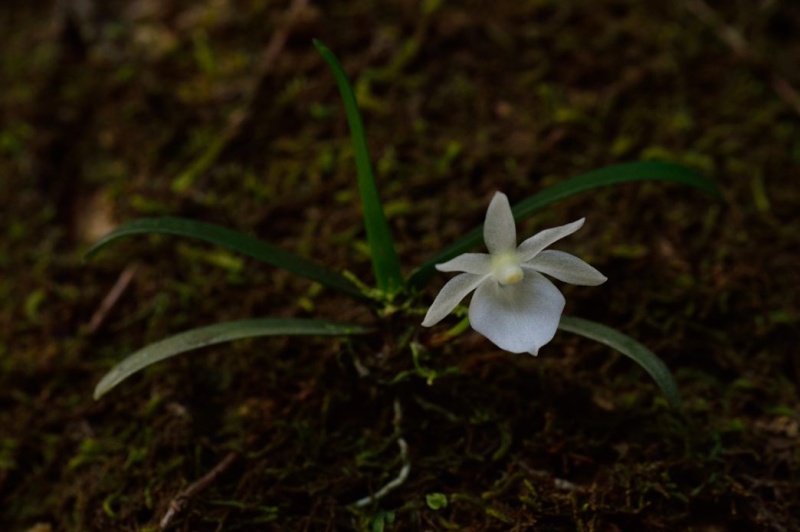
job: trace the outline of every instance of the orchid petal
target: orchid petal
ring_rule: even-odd
[[[478,286],[470,305],[469,314],[471,326],[502,349],[515,353],[528,352],[535,356],[539,349],[554,337],[565,303],[564,297],[550,281],[536,271],[526,271],[526,275],[519,283],[504,286],[494,282],[483,283]]]
[[[477,253],[465,253],[454,258],[449,261],[436,265],[436,269],[443,272],[451,272],[455,271],[481,275],[488,274],[491,270],[491,256],[487,254]]]
[[[478,286],[482,282],[490,276],[488,275],[478,275],[467,273],[463,273],[449,280],[443,287],[435,299],[428,311],[422,323],[423,326],[429,327],[436,324],[449,314],[460,302],[464,298]]]
[[[533,258],[544,249],[553,243],[575,232],[583,226],[585,219],[584,217],[572,223],[542,231],[522,242],[517,249],[518,260],[523,263],[527,262]]]
[[[571,254],[555,250],[543,250],[533,258],[521,266],[526,272],[532,269],[555,278],[561,281],[577,285],[595,286],[603,283],[608,279],[602,273],[581,259]]]
[[[516,247],[516,231],[515,224],[507,196],[500,192],[496,192],[488,208],[483,229],[484,240],[488,250],[492,255],[512,252]]]

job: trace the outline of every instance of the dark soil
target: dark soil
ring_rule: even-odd
[[[419,530],[664,531],[797,530],[800,511],[800,334],[800,97],[800,9],[792,2],[642,2],[637,0],[454,2],[400,0],[302,3],[249,0],[10,1],[0,8],[0,461],[0,527],[4,530],[156,530],[178,495],[213,470],[214,474],[169,518],[172,530]],[[650,378],[633,361],[590,341],[563,332],[536,357],[504,353],[472,330],[437,348],[434,340],[457,319],[419,333],[422,372],[392,333],[403,329],[401,319],[378,319],[367,308],[283,271],[194,241],[141,237],[117,244],[87,264],[81,259],[90,242],[121,221],[155,215],[181,216],[234,227],[373,284],[345,116],[332,75],[310,42],[318,37],[337,53],[357,85],[380,189],[406,273],[481,222],[493,191],[502,190],[515,202],[576,174],[618,162],[645,159],[674,161],[702,171],[722,189],[725,203],[686,187],[657,183],[631,184],[584,193],[523,222],[520,236],[587,216],[587,226],[562,245],[610,277],[600,288],[561,286],[568,300],[566,312],[617,327],[654,350],[673,371],[684,398],[684,411],[673,411]],[[137,348],[183,330],[221,321],[261,316],[310,317],[374,325],[385,333],[347,340],[284,338],[238,341],[188,353],[152,367],[95,402],[92,387],[110,367]],[[361,509],[351,505],[394,479],[403,465],[397,438],[407,441],[410,473],[400,487]],[[133,275],[121,298],[90,327],[102,300],[126,270]],[[416,301],[422,312],[448,276],[441,274]]]

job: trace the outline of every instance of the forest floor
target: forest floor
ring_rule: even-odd
[[[10,1],[1,8],[0,112],[0,527],[4,530],[175,530],[420,530],[663,531],[797,530],[800,511],[800,217],[800,7],[791,2],[641,2],[637,0],[456,2],[426,1],[114,0]],[[278,338],[243,340],[202,349],[156,364],[95,402],[92,388],[108,369],[139,347],[193,327],[252,317],[310,317],[382,327],[370,309],[279,269],[198,242],[170,237],[127,239],[86,262],[82,256],[92,241],[121,222],[145,216],[182,216],[238,229],[372,284],[345,115],[333,77],[312,44],[320,38],[339,56],[357,86],[381,195],[406,273],[480,223],[494,191],[504,191],[513,203],[588,170],[626,161],[660,159],[701,171],[721,189],[724,202],[687,187],[653,182],[602,188],[565,200],[518,225],[520,237],[585,216],[587,226],[560,245],[600,269],[610,280],[599,288],[559,285],[568,300],[565,312],[616,327],[656,351],[675,375],[685,406],[673,410],[648,375],[629,359],[599,344],[562,332],[535,357],[505,353],[471,330],[446,343],[437,341],[458,319],[415,333],[424,350],[417,369],[409,351],[392,349],[392,331],[350,339]],[[396,489],[360,508],[352,504],[395,479],[406,463],[410,473]],[[440,274],[413,303],[422,312],[450,274]],[[100,304],[116,285],[121,296],[106,309]]]

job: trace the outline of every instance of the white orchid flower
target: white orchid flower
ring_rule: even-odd
[[[544,249],[553,243],[575,232],[583,226],[585,218],[566,225],[542,231],[516,246],[516,229],[508,199],[504,193],[496,192],[488,208],[483,231],[485,244],[490,254],[466,253],[435,267],[442,272],[463,272],[446,283],[427,312],[422,325],[428,327],[436,324],[449,314],[470,292],[475,291],[469,309],[470,325],[502,349],[515,353],[527,352],[535,356],[540,348],[554,338],[565,303],[563,295],[542,273],[571,284],[594,286],[604,283],[608,279],[596,269],[577,257],[564,252]]]

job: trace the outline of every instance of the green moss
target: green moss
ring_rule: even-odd
[[[774,73],[798,83],[787,68],[798,51],[773,24],[793,15],[783,3],[765,11],[745,3],[718,8],[726,22],[753,21],[739,30],[757,52],[775,50],[757,71],[714,40],[714,31],[680,7],[630,1],[500,3],[490,9],[442,2],[409,3],[357,1],[307,9],[263,77],[256,77],[266,41],[285,20],[270,1],[206,8],[184,2],[137,19],[111,10],[82,44],[48,30],[53,15],[34,3],[20,8],[4,35],[0,107],[8,121],[0,133],[0,331],[0,520],[10,529],[29,529],[40,522],[68,530],[155,530],[170,502],[235,448],[240,457],[192,499],[175,526],[190,529],[506,529],[568,530],[787,529],[799,511],[797,433],[796,280],[800,195],[794,183],[800,147],[796,115],[773,89]],[[359,84],[383,199],[407,270],[482,221],[486,200],[498,189],[519,200],[549,184],[596,167],[636,157],[675,160],[706,172],[724,189],[725,205],[677,187],[631,185],[573,198],[529,221],[528,229],[588,216],[578,247],[611,279],[602,290],[567,289],[568,312],[619,327],[656,351],[674,371],[685,400],[684,414],[674,414],[638,368],[592,343],[560,334],[537,358],[508,355],[470,331],[440,346],[439,330],[354,341],[256,340],[208,349],[152,369],[98,403],[90,399],[98,377],[131,350],[180,330],[224,320],[266,316],[313,316],[373,323],[374,315],[323,289],[240,257],[155,239],[119,247],[89,264],[81,263],[79,224],[86,198],[103,188],[119,221],[149,214],[173,214],[234,226],[368,281],[370,275],[345,124],[337,111],[336,87],[310,43],[312,35],[324,38]],[[135,260],[143,265],[96,333],[85,326],[124,268]],[[404,484],[368,508],[348,507],[398,475],[397,435],[408,441],[411,472]],[[398,310],[385,317],[398,335],[416,326]],[[404,407],[398,432],[394,423],[394,400]],[[140,48],[149,34],[161,50]],[[320,24],[345,31],[318,35]]]

